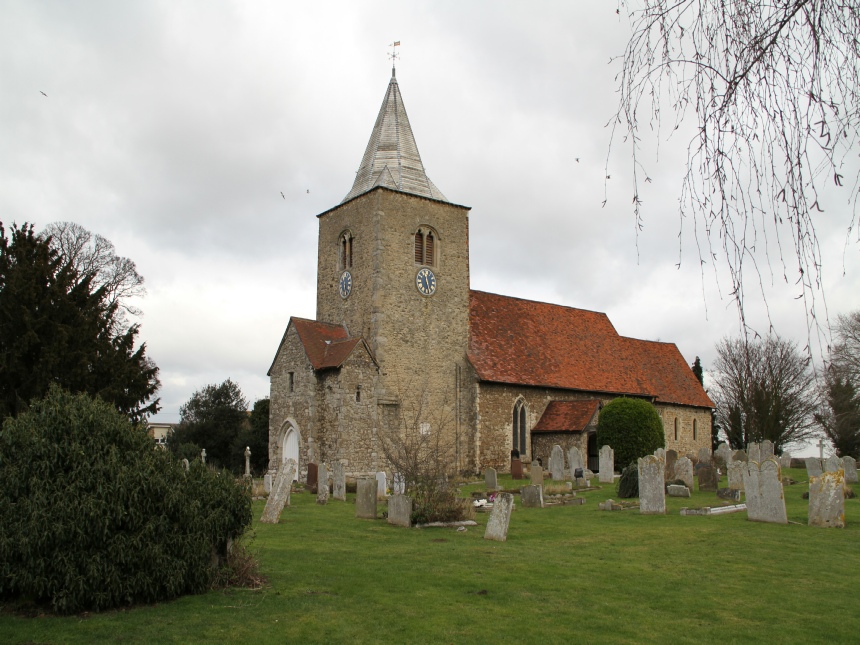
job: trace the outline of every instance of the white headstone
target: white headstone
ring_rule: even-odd
[[[649,455],[638,459],[638,474],[640,509],[640,514],[666,514],[665,499],[664,462],[654,455]]]
[[[580,450],[576,446],[569,448],[568,457],[571,479],[574,479],[576,469],[584,469],[582,457]]]
[[[765,459],[774,457],[774,444],[769,440],[765,440],[760,443],[760,461],[764,461]]]
[[[506,537],[513,505],[513,495],[509,493],[500,493],[496,498],[486,528],[484,538],[497,541],[506,541]]]
[[[728,485],[728,489],[742,491],[744,490],[743,477],[743,468],[747,462],[739,461],[734,461],[729,463],[727,467]]]
[[[549,464],[550,473],[553,481],[564,481],[564,456],[561,446],[556,444],[552,448]]]
[[[791,456],[788,451],[784,451],[780,456],[778,460],[782,469],[791,468]]]
[[[675,473],[674,480],[682,480],[689,489],[693,490],[693,465],[691,460],[686,456],[678,459],[675,464]]]
[[[270,493],[272,489],[272,476],[270,473],[266,473],[263,478],[264,486],[264,490],[266,493]]]
[[[377,497],[380,499],[385,499],[387,495],[387,477],[386,473],[381,471],[376,473],[377,489]]]
[[[843,457],[843,465],[845,481],[846,484],[858,483],[858,474],[856,464],[856,460],[850,456]]]
[[[610,446],[604,445],[599,452],[599,465],[598,480],[602,483],[614,483],[614,451]]]
[[[756,443],[749,443],[747,451],[748,461],[754,461],[759,463],[762,461],[761,456],[761,448],[760,444]]]
[[[289,499],[296,466],[295,460],[290,459],[283,464],[276,477],[273,488],[267,500],[260,522],[276,524],[279,520],[282,512],[285,505],[289,505]]]
[[[746,463],[743,472],[745,495],[749,520],[756,521],[787,524],[787,517],[779,464],[775,459],[769,458],[759,464],[751,460]]]

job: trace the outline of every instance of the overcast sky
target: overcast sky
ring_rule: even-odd
[[[290,315],[315,318],[317,214],[339,203],[350,189],[390,77],[389,43],[400,40],[397,77],[427,174],[450,201],[470,206],[472,288],[605,312],[622,335],[675,342],[689,363],[698,355],[708,369],[719,338],[740,333],[725,267],[701,266],[689,221],[682,230],[677,205],[686,154],[685,128],[660,143],[660,157],[644,161],[652,181],[643,188],[645,225],[637,236],[632,212],[629,151],[618,144],[607,161],[610,119],[616,108],[614,77],[631,27],[612,2],[279,2],[249,1],[125,2],[5,0],[0,4],[0,221],[33,222],[39,230],[52,221],[71,220],[113,241],[119,254],[133,259],[146,281],[141,337],[161,371],[162,421],[178,421],[179,407],[198,388],[232,377],[251,402],[268,394],[267,372]],[[860,308],[860,259],[856,242],[845,246],[850,213],[847,190],[841,204],[834,196],[819,223],[829,316]],[[771,319],[779,333],[807,345],[807,321],[798,288],[778,270],[765,280]],[[746,309],[752,326],[767,332],[768,322],[759,295],[750,290]]]

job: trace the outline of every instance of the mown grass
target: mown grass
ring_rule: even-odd
[[[719,505],[714,494],[695,492],[692,499],[669,499],[667,516],[640,516],[636,510],[600,512],[597,503],[616,494],[611,488],[581,494],[589,500],[582,506],[514,510],[506,543],[482,540],[487,514],[477,515],[478,526],[461,533],[451,529],[399,529],[380,521],[355,520],[352,499],[319,507],[310,494],[295,494],[279,525],[256,525],[253,546],[270,581],[265,589],[218,591],[157,605],[84,616],[26,618],[5,610],[0,615],[0,643],[342,642],[559,643],[735,642],[758,643],[856,642],[860,636],[857,573],[860,568],[860,499],[846,501],[846,530],[807,528],[805,483],[785,488],[789,520],[797,523],[784,526],[748,522],[745,513],[711,517],[680,517],[681,506]],[[806,472],[795,470],[785,473],[802,483]],[[516,484],[503,477],[500,485],[514,488]],[[255,503],[254,515],[259,518],[263,504]],[[481,485],[463,488],[465,495]]]

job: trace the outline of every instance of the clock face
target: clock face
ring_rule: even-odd
[[[342,298],[346,299],[350,295],[352,286],[352,277],[349,271],[344,271],[341,276],[339,282],[339,292]]]
[[[421,268],[416,275],[416,284],[417,288],[422,295],[429,296],[434,295],[436,288],[436,279],[434,273],[429,268]]]

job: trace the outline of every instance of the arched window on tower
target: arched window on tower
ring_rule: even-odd
[[[695,418],[693,421],[693,441],[697,440],[697,421]]]
[[[353,263],[353,235],[348,231],[344,231],[339,238],[339,259],[340,269],[345,270],[351,268]]]
[[[414,253],[415,265],[434,266],[437,264],[437,252],[438,247],[436,234],[429,228],[422,227],[414,234]]]
[[[526,406],[523,400],[518,400],[515,405],[513,411],[513,425],[512,448],[518,450],[521,456],[527,455],[526,434]]]
[[[675,417],[674,422],[674,440],[678,442],[679,436],[679,423],[677,417]]]

